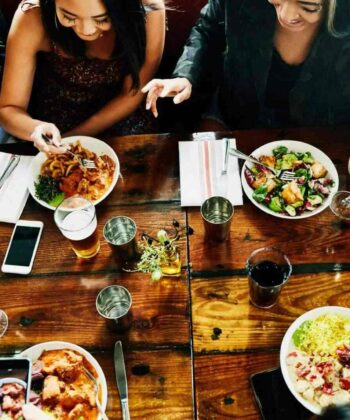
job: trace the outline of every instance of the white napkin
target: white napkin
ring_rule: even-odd
[[[222,140],[200,140],[201,141],[179,142],[180,170],[181,206],[199,206],[208,198],[212,196],[222,196],[230,200],[233,205],[243,205],[242,191],[237,158],[229,155],[226,175],[221,175],[224,157],[224,146],[225,142]],[[229,146],[236,148],[236,143],[235,139],[230,139]]]
[[[19,220],[28,197],[29,192],[27,186],[29,167],[33,158],[29,156],[21,156],[18,165],[0,189],[0,222],[15,223]],[[3,173],[10,158],[11,154],[0,153],[0,175]]]

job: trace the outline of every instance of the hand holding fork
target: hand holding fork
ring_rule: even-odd
[[[35,147],[36,147],[41,151],[45,153],[52,153],[56,154],[65,153],[67,147],[61,145],[61,135],[59,130],[54,124],[50,123],[41,123],[37,125],[31,135],[31,139],[34,143]],[[50,138],[50,144],[45,140],[43,136]]]
[[[85,168],[90,169],[96,169],[96,165],[95,165],[94,161],[87,159],[82,158],[78,155],[74,153],[69,150],[68,145],[64,150],[63,154],[64,153],[67,153],[71,155],[72,157],[78,161],[79,165]],[[53,145],[53,140],[46,135],[45,134],[41,134],[42,138],[45,142],[46,144]]]

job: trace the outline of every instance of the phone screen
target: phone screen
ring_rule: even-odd
[[[28,401],[30,390],[31,363],[29,359],[20,359],[12,358],[10,359],[0,359],[0,411],[8,417],[5,418],[14,419],[21,418],[21,407]]]
[[[13,236],[10,248],[5,261],[6,265],[24,266],[29,266],[32,258],[33,253],[40,230],[40,227],[25,226],[17,225]]]
[[[280,368],[270,370],[257,373],[251,376],[251,383],[261,414],[262,419],[267,420],[309,420],[313,414],[307,410],[300,404],[289,390],[285,382]]]

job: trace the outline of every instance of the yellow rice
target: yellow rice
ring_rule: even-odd
[[[333,355],[331,356],[336,356],[336,349],[345,345],[350,346],[350,318],[339,314],[330,313],[321,316],[310,322],[309,327],[302,337],[299,348],[309,354],[324,356]]]

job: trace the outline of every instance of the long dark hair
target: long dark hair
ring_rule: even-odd
[[[116,35],[117,41],[113,53],[113,57],[121,57],[126,70],[126,74],[130,74],[132,79],[132,89],[138,89],[140,85],[139,72],[145,60],[146,41],[145,18],[145,11],[141,0],[103,0]],[[69,54],[76,57],[81,57],[85,56],[86,43],[79,38],[72,29],[61,25],[57,19],[55,5],[55,0],[40,0],[42,18],[44,26],[47,31],[50,38]]]

